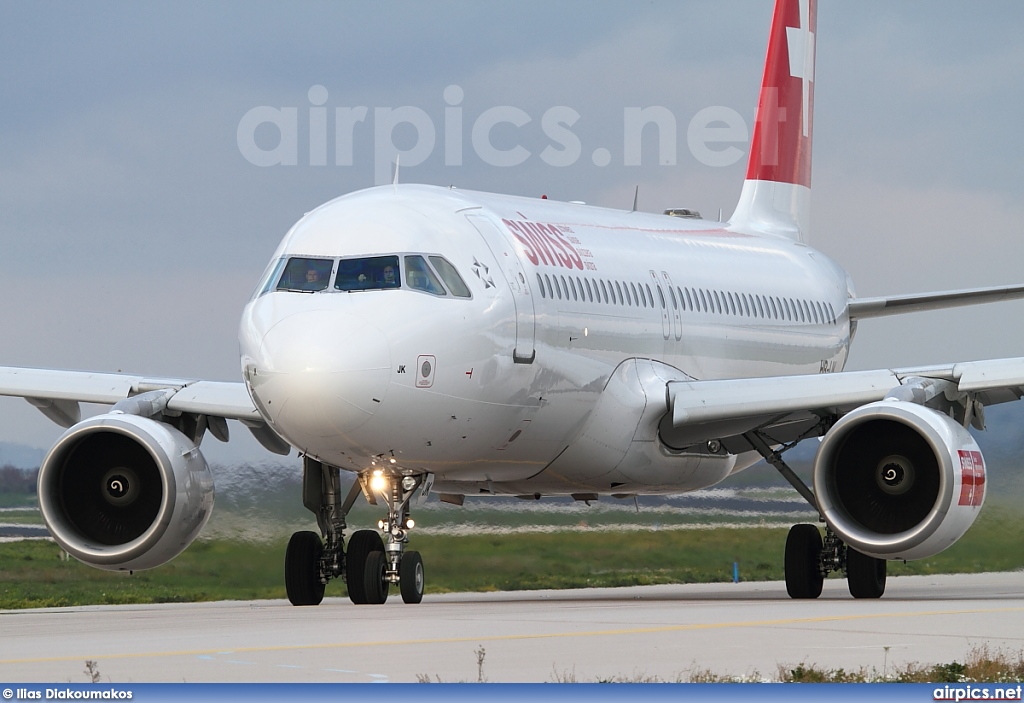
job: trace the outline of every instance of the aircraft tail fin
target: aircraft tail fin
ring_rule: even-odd
[[[811,157],[817,0],[777,0],[773,17],[746,176],[738,204],[729,224],[735,230],[778,235],[804,242],[807,233],[810,209]]]

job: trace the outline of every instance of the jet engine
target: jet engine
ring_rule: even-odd
[[[91,566],[107,570],[141,570],[165,564],[183,551],[196,538],[211,514],[214,497],[213,477],[204,457],[192,441],[172,426],[137,415],[114,412],[80,421],[61,436],[42,463],[38,477],[38,495],[42,516],[52,536],[70,555]]]
[[[884,400],[859,407],[839,420],[823,438],[815,459],[813,480],[819,507],[828,525],[846,544],[869,556],[885,559],[918,559],[935,555],[959,540],[979,514],[984,497],[985,470],[983,457],[974,439],[960,424],[940,412],[906,401]]]

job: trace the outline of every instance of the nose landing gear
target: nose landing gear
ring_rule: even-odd
[[[328,580],[344,576],[350,599],[354,604],[381,604],[386,601],[392,584],[398,584],[404,603],[421,603],[425,583],[422,557],[417,551],[406,551],[409,532],[415,524],[409,513],[410,502],[418,492],[429,490],[429,474],[404,474],[398,470],[379,470],[359,476],[342,502],[340,491],[340,469],[306,457],[304,462],[303,499],[305,507],[315,513],[324,542],[315,532],[296,532],[289,542],[285,559],[285,581],[288,598],[293,605],[316,605],[321,603]],[[386,540],[375,530],[358,530],[349,537],[347,552],[344,548],[346,517],[360,493],[374,506],[378,496],[387,504],[388,516],[377,524]]]
[[[376,469],[367,479],[370,492],[379,496],[385,501],[388,511],[387,518],[377,524],[386,537],[382,558],[372,557],[367,559],[368,568],[373,567],[373,576],[367,575],[367,584],[381,582],[385,595],[389,584],[399,584],[402,598],[405,603],[420,603],[423,596],[425,580],[421,555],[415,551],[406,551],[409,531],[416,525],[409,512],[411,499],[424,487],[425,475],[405,475]]]

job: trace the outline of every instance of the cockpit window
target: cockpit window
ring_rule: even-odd
[[[339,263],[338,272],[335,284],[335,288],[342,291],[352,291],[371,290],[401,287],[401,281],[398,256],[381,256],[355,259],[341,259]]]
[[[426,263],[422,256],[414,255],[405,256],[406,281],[408,286],[414,289],[421,290],[439,296],[445,296],[446,292],[444,288]]]
[[[467,298],[472,297],[469,289],[454,266],[446,259],[440,256],[428,256],[430,262],[454,296]]]
[[[326,289],[329,283],[334,260],[297,257],[292,257],[287,263],[275,289],[279,290],[313,292]]]
[[[274,289],[276,283],[279,279],[282,271],[286,263],[287,259],[281,258],[272,262],[265,273],[252,298],[261,296],[269,292]]]

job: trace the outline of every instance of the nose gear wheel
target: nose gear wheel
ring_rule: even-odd
[[[304,460],[303,485],[303,503],[316,517],[323,539],[313,531],[296,532],[289,542],[285,558],[285,582],[288,598],[295,605],[317,605],[322,601],[326,584],[332,579],[342,577],[346,581],[349,598],[355,604],[382,604],[387,600],[391,584],[397,584],[404,603],[421,603],[425,585],[423,561],[418,551],[406,551],[409,530],[413,527],[409,509],[411,500],[417,493],[429,490],[430,475],[405,473],[396,467],[364,474],[355,481],[342,502],[340,470],[306,456]],[[345,549],[346,518],[360,492],[375,506],[379,497],[387,506],[387,517],[378,524],[385,537],[374,530],[358,530],[352,534]]]

